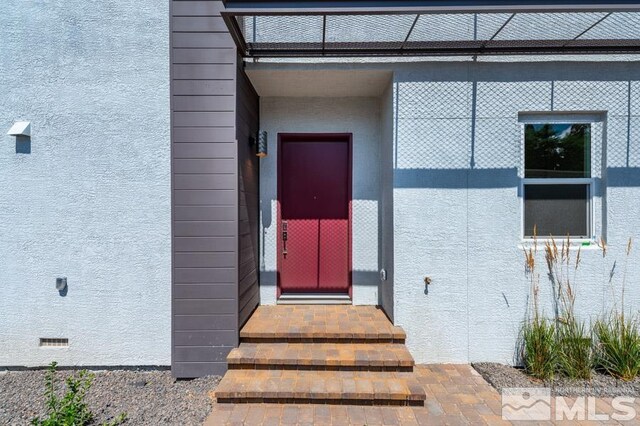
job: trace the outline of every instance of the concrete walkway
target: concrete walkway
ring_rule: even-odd
[[[419,380],[425,390],[427,397],[424,407],[386,407],[308,404],[304,405],[276,404],[214,404],[214,409],[205,423],[206,426],[227,425],[413,425],[499,425],[512,423],[502,420],[501,411],[502,406],[500,394],[492,387],[469,365],[419,365],[414,368]],[[614,420],[582,421],[577,416],[575,421],[548,422],[528,421],[513,423],[523,425],[536,424],[622,424]],[[595,401],[595,414],[608,417],[613,411],[610,399],[600,398]],[[640,424],[640,420],[633,420],[624,424]],[[633,406],[640,414],[640,404],[637,402]],[[589,412],[585,411],[578,414],[588,418]],[[573,400],[566,399],[571,407]]]

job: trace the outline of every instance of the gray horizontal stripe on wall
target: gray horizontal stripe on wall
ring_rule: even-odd
[[[230,206],[235,204],[237,196],[234,190],[174,190],[174,201],[176,206],[189,205],[200,205],[204,206],[209,205],[217,205]]]
[[[176,253],[183,252],[198,252],[221,251],[229,251],[235,249],[235,237],[174,237],[174,250]]]
[[[236,164],[235,159],[226,159],[174,159],[173,164],[175,174],[187,174],[192,173],[196,174],[209,173],[234,173],[236,170]]]
[[[174,222],[174,234],[176,237],[189,236],[233,236],[237,233],[235,221],[206,221],[195,222],[190,221],[186,222]],[[232,263],[223,265],[207,265],[212,267],[223,266],[233,267],[235,264],[235,256]],[[196,266],[194,265],[180,265],[176,264],[176,266]]]
[[[235,112],[231,111],[217,111],[213,112],[173,112],[173,121],[174,127],[187,126],[193,126],[197,127],[208,126],[215,126],[219,127],[224,126],[228,126],[230,122],[234,120]]]
[[[174,357],[177,362],[205,362],[214,359],[220,359],[225,357],[231,351],[232,347],[191,347],[185,347],[175,346]]]
[[[229,48],[178,48],[173,51],[172,64],[233,64],[235,61],[236,50]]]
[[[230,158],[234,159],[236,154],[235,143],[233,142],[226,143],[214,143],[210,144],[190,143],[174,143],[173,148],[174,158]]]
[[[174,278],[176,284],[213,283],[222,283],[233,284],[236,280],[236,268],[174,268]]]
[[[209,1],[205,0],[197,1],[188,1],[174,0],[172,3],[172,16],[220,16],[220,13],[224,8],[221,1]]]
[[[218,112],[231,111],[235,109],[235,97],[231,96],[199,96],[190,95],[186,96],[173,96],[173,105],[174,111],[178,111],[187,112],[191,111],[214,112]]]
[[[235,263],[235,258],[236,256],[234,252],[217,252],[213,253],[176,253],[174,256],[174,266],[178,268],[181,267],[195,267],[199,268],[206,267],[234,267]]]
[[[236,183],[234,174],[190,174],[188,175],[176,175],[174,181],[174,188],[177,189],[210,190],[221,189],[228,189],[233,188]],[[212,218],[211,220],[216,220]]]
[[[174,32],[227,32],[227,28],[222,17],[220,16],[208,16],[204,17],[176,17],[172,20],[173,26],[172,28]]]
[[[174,342],[176,346],[203,346],[207,345],[216,346],[223,346],[236,338],[234,331],[192,331],[186,332],[176,331],[174,334]]]
[[[174,208],[174,219],[177,221],[192,221],[215,220],[234,220],[236,216],[235,209],[233,206],[178,206]],[[175,176],[175,178],[187,176],[190,175],[181,175],[179,176]],[[193,175],[197,177],[201,175]]]
[[[231,48],[235,47],[234,43],[229,34],[225,33],[172,33],[173,47],[178,48]]]
[[[202,300],[192,299],[174,300],[174,313],[177,315],[187,314],[185,315],[208,314],[234,314],[237,309],[235,305],[235,298],[233,299],[206,299]]]
[[[227,365],[226,361],[222,361],[218,362],[206,362],[200,363],[176,362],[172,363],[172,372],[175,377],[189,378],[205,376],[206,375],[223,375],[227,369]]]
[[[208,299],[223,298],[221,299],[234,298],[237,296],[237,287],[233,284],[183,284],[181,285],[175,285],[173,291],[174,302],[175,301],[186,298],[195,298]]]
[[[201,80],[223,80],[232,79],[235,74],[236,68],[235,64],[216,64],[175,64],[173,67],[173,80],[186,80],[190,79]]]
[[[175,80],[173,83],[173,95],[233,95],[233,91],[236,83],[232,80]],[[231,52],[235,55],[234,51]]]
[[[235,140],[235,132],[233,128],[227,127],[219,128],[215,127],[211,128],[203,127],[197,128],[175,128],[173,132],[174,143],[187,143],[191,142],[195,143],[202,142],[227,142]]]
[[[235,319],[235,314],[217,314],[213,315],[174,315],[174,324],[177,329],[182,331],[195,330],[234,330],[237,326]]]

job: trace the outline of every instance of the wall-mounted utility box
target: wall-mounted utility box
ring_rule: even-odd
[[[15,122],[8,132],[7,134],[13,136],[31,136],[30,131],[31,133],[31,123],[28,121],[18,121],[20,122]]]

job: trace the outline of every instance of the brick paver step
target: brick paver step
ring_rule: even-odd
[[[385,405],[423,405],[426,398],[424,389],[417,380],[413,373],[403,372],[339,371],[261,370],[228,370],[215,391],[214,395],[219,403],[254,403],[258,402],[273,403],[322,403],[368,405],[372,404]]]
[[[246,368],[253,369],[262,369],[269,368],[274,369],[287,368],[310,369],[345,370],[372,370],[411,371],[415,361],[404,344],[389,343],[243,343],[239,347],[232,350],[227,358],[229,368],[236,369]]]
[[[371,306],[287,305],[288,306],[259,306],[240,332],[242,342],[331,342],[340,343],[349,342],[353,343],[366,342],[378,343],[387,342],[404,343],[406,335],[402,328],[394,325],[390,322],[381,309]]]

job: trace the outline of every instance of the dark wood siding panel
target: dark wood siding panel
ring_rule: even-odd
[[[187,143],[210,142],[225,142],[235,139],[235,133],[233,127],[204,127],[200,128],[187,127],[183,128],[178,128],[174,129],[174,143]]]
[[[171,5],[171,78],[172,157],[172,267],[173,271],[172,298],[172,369],[174,376],[183,378],[225,373],[226,355],[238,342],[238,160],[236,138],[236,54],[234,45],[220,17],[223,6],[221,1],[186,1],[172,0]]]
[[[191,32],[225,32],[227,29],[223,19],[221,16],[184,17],[183,17],[177,16],[173,18],[173,33],[182,31]]]
[[[174,0],[172,3],[171,15],[175,17],[184,16],[221,16],[220,13],[224,8],[222,1],[201,0],[199,1],[186,1]],[[221,31],[226,33],[226,29]]]
[[[175,64],[233,64],[236,56],[236,51],[232,48],[223,49],[175,48],[172,63]]]
[[[255,137],[259,129],[259,99],[252,85],[240,66],[237,71],[237,117],[236,126],[238,145],[239,173],[239,222],[238,226],[239,240],[239,275],[238,296],[239,326],[242,326],[259,303],[258,256],[259,187],[259,160],[255,153],[255,146],[249,143],[251,136]]]
[[[232,299],[237,292],[236,284],[182,284],[174,286],[174,303],[180,299],[211,299],[219,297]]]
[[[173,46],[177,48],[234,48],[234,42],[227,33],[173,33],[172,38]]]
[[[172,373],[174,377],[183,378],[191,378],[203,376],[203,372],[209,375],[223,375],[227,369],[227,365],[226,361],[214,362],[204,362],[200,363],[188,362],[180,362],[172,361]]]

